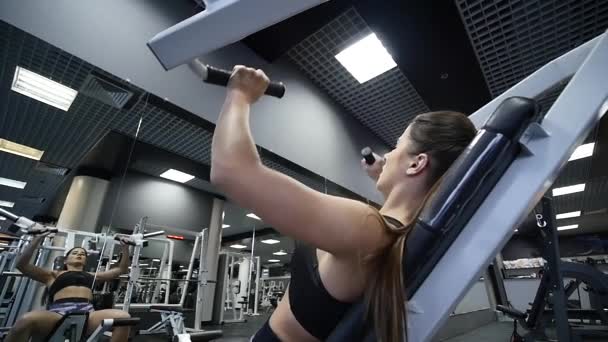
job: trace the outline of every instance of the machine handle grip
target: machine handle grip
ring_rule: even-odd
[[[155,232],[154,232],[143,234],[143,238],[148,238],[156,236],[163,235],[165,234],[165,231],[157,231]]]
[[[207,72],[206,73],[206,78],[203,78],[204,82],[221,86],[227,86],[231,76],[232,72],[225,70],[206,65]],[[271,82],[264,94],[279,98],[283,97],[286,91],[285,85],[281,82]]]
[[[366,164],[371,165],[373,165],[374,164],[376,160],[373,154],[373,152],[371,148],[370,147],[366,147],[362,149],[361,152],[362,155],[365,160]]]
[[[190,69],[204,81],[204,82],[224,87],[228,85],[232,72],[207,65],[198,59],[195,59],[189,63]],[[286,88],[284,84],[280,82],[271,82],[268,86],[265,94],[279,98],[281,98],[285,95]]]
[[[0,208],[0,216],[2,216],[13,222],[16,222],[19,218],[20,217],[6,210]]]
[[[131,318],[117,318],[113,319],[113,325],[114,327],[127,326],[134,326],[140,323],[140,318],[134,317]]]

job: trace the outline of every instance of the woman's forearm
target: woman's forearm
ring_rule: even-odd
[[[34,252],[38,247],[45,237],[41,236],[35,236],[32,240],[31,242],[25,249],[18,259],[17,258],[16,267],[19,269],[24,266],[30,263],[30,261]]]
[[[129,267],[130,259],[129,249],[128,245],[123,245],[122,248],[122,256],[120,262],[119,267],[121,274],[125,274],[129,272],[128,267]]]
[[[228,92],[228,94],[217,123],[212,144],[212,161],[211,178],[216,180],[224,173],[229,170],[233,170],[244,169],[260,162],[260,158],[251,134],[249,122],[250,112],[251,105],[245,96],[238,91],[233,90]]]

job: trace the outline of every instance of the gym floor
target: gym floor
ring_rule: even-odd
[[[512,332],[513,323],[505,322],[494,322],[471,331],[465,334],[441,341],[442,342],[509,342]],[[248,342],[250,337],[263,325],[268,318],[267,314],[255,317],[248,317],[247,323],[234,323],[221,326],[209,326],[205,327],[206,330],[223,329],[223,337],[212,341],[219,342]],[[133,342],[167,342],[166,337],[159,336],[155,337],[148,337],[138,336]]]

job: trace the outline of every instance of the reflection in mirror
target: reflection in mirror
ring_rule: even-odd
[[[112,244],[102,226],[112,221],[112,215],[103,218],[101,214],[108,202],[116,201],[116,195],[109,192],[115,180],[128,169],[129,154],[135,145],[145,106],[142,90],[68,53],[6,23],[0,22],[0,31],[3,41],[3,56],[0,76],[2,104],[0,115],[0,175],[3,181],[0,190],[0,203],[15,215],[34,220],[31,224],[17,226],[12,220],[0,220],[1,237],[7,250],[15,254],[2,254],[0,265],[3,275],[12,275],[0,281],[2,299],[10,303],[0,325],[9,327],[14,325],[23,314],[32,310],[52,310],[58,298],[74,296],[89,299],[90,293],[77,293],[67,288],[52,292],[42,284],[31,280],[31,275],[21,267],[23,274],[17,272],[17,265],[33,264],[47,272],[54,270],[60,276],[66,269],[93,273],[94,288],[92,302],[96,309],[111,308],[113,303],[101,300],[104,293],[97,283],[96,272],[104,263],[105,248]],[[59,229],[57,233],[40,238],[22,232],[33,227],[34,222]],[[82,247],[87,253],[84,262],[72,260],[65,254],[74,247]],[[112,139],[119,134],[123,139]]]

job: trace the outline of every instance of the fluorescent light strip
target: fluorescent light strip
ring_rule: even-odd
[[[576,184],[578,185],[566,186],[567,187],[554,188],[552,191],[554,197],[569,194],[585,191],[585,184]]]
[[[6,220],[6,217],[0,216],[0,221],[2,221]]]
[[[572,218],[581,216],[581,211],[575,211],[573,212],[569,212],[555,215],[557,220],[561,219]]]
[[[227,224],[223,224],[222,227],[222,229],[228,228],[231,226]]]
[[[67,112],[79,92],[73,89],[40,75],[21,67],[17,65],[11,89],[16,92],[27,96]]]
[[[589,157],[593,155],[595,143],[588,143],[590,144],[579,145],[581,146],[577,147],[571,156],[568,161],[571,161]]]
[[[260,241],[265,244],[269,244],[270,245],[280,243],[280,241],[279,240],[271,239],[268,239]]]
[[[275,263],[277,263],[281,261],[277,259],[276,259],[269,259],[268,262]]]
[[[245,216],[255,219],[260,220],[262,219],[253,213],[250,213]]]
[[[4,207],[13,208],[15,203],[14,202],[4,201],[0,200],[0,206]]]
[[[11,179],[5,178],[0,177],[0,185],[11,187],[19,189],[24,189],[27,183],[25,182],[15,180]]]
[[[195,176],[174,169],[170,169],[161,174],[160,177],[174,181],[181,183],[185,183],[195,178]]]
[[[573,224],[575,225],[570,225],[558,227],[557,228],[558,231],[568,230],[580,228],[578,224]]]
[[[238,244],[235,244],[230,246],[232,248],[239,249],[243,249],[247,247],[248,246]]]
[[[40,160],[45,152],[34,148],[24,145],[19,144],[5,139],[0,139],[0,151],[9,153],[28,158],[36,160]]]
[[[277,255],[281,256],[289,254],[287,253],[282,250],[278,252],[274,252],[273,255]]]
[[[372,33],[348,47],[337,55],[335,57],[351,74],[356,79],[362,84],[392,69],[397,66],[391,55],[387,51],[375,34]]]

